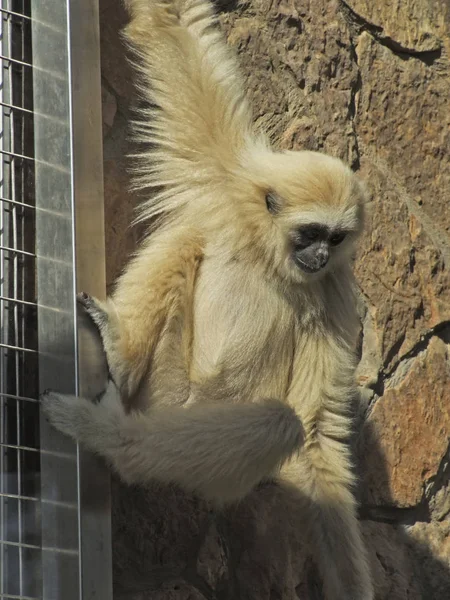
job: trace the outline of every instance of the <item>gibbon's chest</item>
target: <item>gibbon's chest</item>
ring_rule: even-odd
[[[295,322],[294,312],[285,300],[256,272],[237,263],[230,263],[225,266],[218,259],[208,258],[203,262],[198,275],[194,298],[194,322],[190,377],[193,393],[197,396],[200,389],[208,396],[213,394],[218,400],[245,401],[257,400],[260,396],[281,398],[285,396],[289,387],[294,354]]]

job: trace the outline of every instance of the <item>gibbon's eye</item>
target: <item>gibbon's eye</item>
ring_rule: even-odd
[[[294,232],[293,237],[294,245],[300,248],[305,248],[312,245],[317,242],[322,241],[328,240],[329,233],[326,227],[319,224],[310,224],[302,226]]]
[[[342,243],[346,236],[346,233],[342,232],[340,232],[332,235],[329,239],[329,241],[330,245],[335,246],[340,245],[338,244]]]
[[[280,206],[279,201],[273,192],[267,192],[265,198],[267,209],[271,214],[276,214],[280,211]]]
[[[321,236],[322,232],[319,228],[313,227],[302,230],[302,236],[307,239],[307,240],[312,242],[317,240]]]

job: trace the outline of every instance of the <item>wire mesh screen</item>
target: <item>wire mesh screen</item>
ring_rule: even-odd
[[[1,321],[0,366],[1,439],[0,461],[0,598],[40,598],[41,581],[40,557],[40,515],[39,492],[40,488],[39,417],[37,398],[37,355],[34,233],[35,229],[33,135],[30,0],[13,1],[1,0],[1,22],[0,38],[1,74],[0,101],[1,109],[0,140],[0,270],[0,317]]]
[[[77,284],[101,296],[104,285],[104,264],[98,23],[98,0],[0,0],[0,369],[0,599],[21,600],[111,600],[111,564],[109,529],[108,480],[105,469],[73,443],[50,428],[39,412],[39,391],[49,387],[63,392],[86,393],[94,384],[87,364],[94,361],[86,325],[76,312],[75,295]],[[86,230],[94,226],[96,243],[90,244]]]

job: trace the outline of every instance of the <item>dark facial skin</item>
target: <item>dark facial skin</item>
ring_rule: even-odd
[[[299,228],[293,232],[292,237],[293,248],[292,255],[294,261],[300,269],[306,273],[315,273],[321,270],[328,262],[332,248],[339,245],[344,239],[346,235],[345,231],[332,230],[325,226],[320,224],[309,224]]]

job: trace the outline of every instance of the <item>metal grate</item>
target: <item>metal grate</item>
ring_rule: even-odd
[[[50,427],[39,415],[38,391],[50,387],[65,392],[86,394],[102,384],[104,365],[87,326],[76,313],[75,292],[77,285],[99,296],[105,292],[98,19],[98,0],[0,0],[0,411],[0,600],[110,600],[112,592],[108,477],[104,467]]]
[[[1,119],[0,130],[0,397],[0,598],[41,598],[41,584],[40,553],[40,475],[38,389],[35,275],[35,254],[34,233],[35,229],[33,135],[30,0],[1,0],[0,17],[1,21],[0,40],[1,81],[0,92]]]

